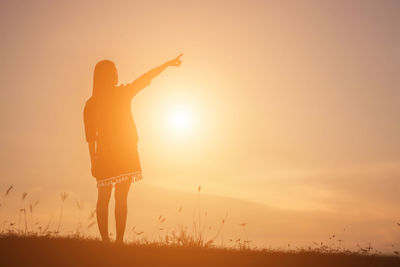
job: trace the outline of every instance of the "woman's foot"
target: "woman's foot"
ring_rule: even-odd
[[[108,236],[106,237],[102,237],[102,241],[105,243],[109,243],[110,241],[109,237]]]
[[[115,243],[118,244],[124,244],[124,243],[123,239],[116,239]]]

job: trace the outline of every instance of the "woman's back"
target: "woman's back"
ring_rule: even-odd
[[[131,111],[131,103],[130,99],[126,99],[120,91],[120,87],[116,87],[115,92],[106,99],[106,101],[100,101],[91,97],[86,103],[84,111],[84,120],[87,139],[96,141],[100,149],[103,146],[110,146],[129,145],[129,143],[137,144],[138,138],[136,128]]]

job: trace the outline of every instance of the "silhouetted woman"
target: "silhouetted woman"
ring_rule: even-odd
[[[97,179],[98,197],[96,211],[99,230],[103,241],[109,241],[108,228],[108,206],[113,184],[115,189],[116,242],[123,242],[127,215],[127,197],[131,182],[142,179],[141,167],[137,147],[138,138],[134,121],[131,112],[131,100],[138,92],[150,84],[152,79],[170,66],[180,66],[182,54],[177,57],[149,71],[128,85],[118,85],[118,74],[114,63],[108,60],[104,60],[97,63],[94,70],[93,89],[92,96],[87,101],[84,108],[84,117],[85,133],[89,148],[92,174]]]

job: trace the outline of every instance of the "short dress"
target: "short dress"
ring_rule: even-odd
[[[106,186],[115,185],[121,182],[129,180],[133,182],[143,179],[138,148],[138,137],[135,123],[132,116],[131,107],[131,99],[138,91],[148,85],[150,81],[143,80],[138,79],[132,84],[114,87],[109,95],[103,99],[91,97],[86,102],[84,110],[84,117],[85,133],[87,142],[96,142],[96,148],[94,162],[94,166],[92,166],[92,175],[97,179],[97,188]]]

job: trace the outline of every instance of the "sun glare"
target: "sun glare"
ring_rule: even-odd
[[[193,129],[193,115],[189,108],[183,107],[176,107],[169,112],[167,120],[168,122],[168,128],[173,132],[176,134],[186,134]]]

